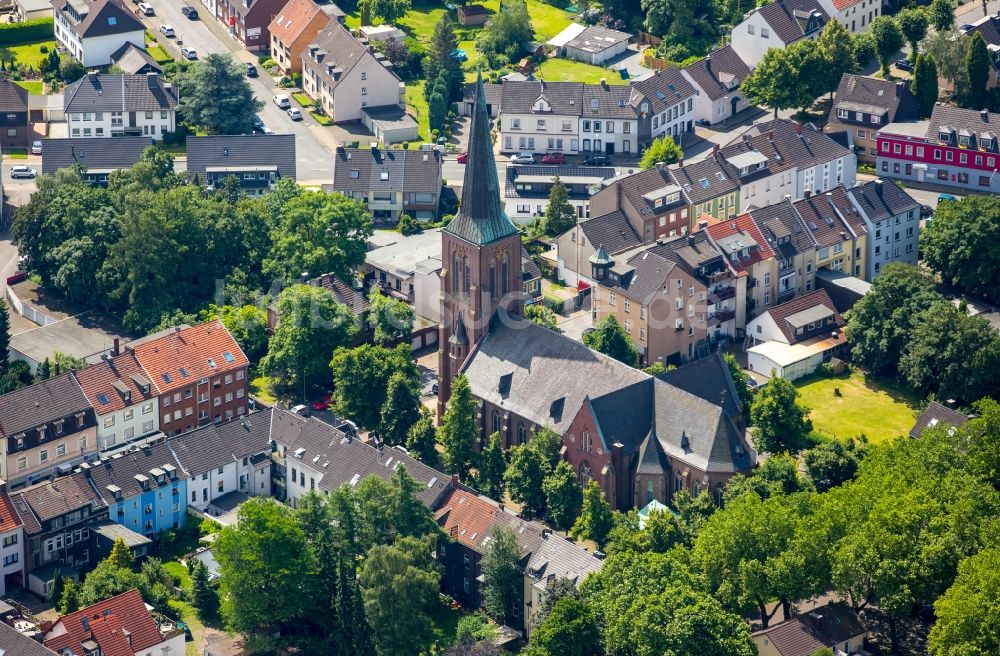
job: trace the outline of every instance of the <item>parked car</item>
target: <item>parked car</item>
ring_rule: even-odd
[[[431,387],[432,394],[437,395],[439,392],[439,383],[436,382],[432,384],[432,389]]]
[[[145,2],[139,2],[137,6],[140,12],[146,16],[154,16],[155,14],[154,8],[149,4]]]
[[[272,100],[277,107],[281,109],[287,109],[291,107],[289,95],[285,94],[279,94],[274,96],[273,96]]]
[[[37,155],[42,153],[42,143],[39,139],[32,142],[31,149],[31,153]]]
[[[566,159],[564,154],[560,152],[551,152],[543,156],[542,161],[543,164],[556,164],[561,165],[566,163]]]
[[[311,404],[312,409],[316,411],[320,411],[328,409],[333,402],[332,394],[328,393],[322,397]]]
[[[457,163],[463,164],[467,164],[468,160],[468,153],[466,152],[467,153],[462,153],[458,155],[456,159]]]
[[[520,152],[511,157],[510,162],[512,164],[534,164],[534,154],[525,152]]]
[[[273,134],[273,131],[265,125],[262,119],[258,116],[253,119],[252,126],[252,132],[255,134]]]
[[[611,164],[610,156],[600,154],[594,154],[584,158],[582,164],[585,166],[607,166]]]
[[[287,108],[286,112],[290,118],[294,121],[301,121],[303,117],[301,112],[299,108],[292,107],[288,109]]]
[[[905,59],[900,59],[895,62],[895,66],[900,70],[911,72],[915,69],[909,59]]]
[[[198,18],[197,10],[191,7],[187,6],[182,6],[180,10],[182,14],[190,20],[194,20]]]
[[[10,172],[10,176],[12,179],[23,178],[34,179],[38,172],[33,168],[24,165],[12,166]]]
[[[162,33],[165,37],[170,38],[175,38],[175,32],[172,26],[166,25],[161,25],[159,28],[160,33]]]
[[[921,205],[920,214],[921,218],[927,218],[933,215],[934,209],[929,205],[923,204],[925,205]]]
[[[255,78],[258,77],[258,71],[255,65],[251,63],[246,63],[246,73],[247,77]]]
[[[198,56],[196,50],[185,46],[181,48],[181,54],[185,59],[190,60],[197,60]]]
[[[309,409],[306,405],[300,404],[294,406],[290,409],[293,413],[298,414],[304,417],[308,417],[312,414]]]
[[[938,199],[937,198],[939,204],[942,202],[948,201],[957,202],[958,198],[954,195],[942,193],[943,194],[939,194]]]

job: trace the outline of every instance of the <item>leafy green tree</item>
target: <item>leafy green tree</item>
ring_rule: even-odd
[[[1000,244],[992,241],[1000,236],[1000,197],[971,195],[957,202],[941,204],[935,213],[934,220],[921,235],[921,245],[928,265],[940,274],[944,282],[966,293],[984,296],[995,301],[1000,301],[1000,293],[995,282],[1000,278]],[[966,250],[975,247],[973,252]]]
[[[389,445],[405,444],[410,430],[420,420],[421,412],[420,390],[414,382],[405,372],[395,372],[390,377],[385,399],[381,412],[381,421],[379,425],[379,436]]]
[[[525,514],[537,517],[543,515],[545,508],[545,493],[543,487],[544,480],[551,470],[549,465],[541,451],[529,444],[517,445],[510,449],[510,459],[504,476],[504,480],[507,491],[512,500],[522,505]]]
[[[482,451],[476,479],[479,490],[485,495],[494,499],[502,499],[504,491],[504,476],[507,466],[499,434],[495,432],[489,438],[486,448]]]
[[[427,83],[431,85],[431,90],[428,96],[428,119],[431,130],[442,131],[445,129],[447,121],[449,104],[448,98],[449,80],[448,72],[443,69],[438,73],[438,77],[432,83],[429,79]]]
[[[852,35],[852,47],[854,54],[855,63],[854,70],[860,71],[868,67],[868,65],[876,59],[876,48],[871,35],[865,32]]]
[[[492,536],[481,562],[481,568],[483,580],[481,589],[484,608],[493,618],[505,623],[518,614],[523,595],[523,574],[520,565],[520,549],[514,532],[510,528],[500,527],[493,529]]]
[[[88,573],[79,589],[79,602],[82,608],[95,604],[132,589],[141,587],[140,575],[130,569],[119,567],[109,560],[105,559],[99,563],[92,571]]]
[[[571,533],[574,538],[594,541],[599,547],[603,548],[614,525],[614,516],[610,507],[599,484],[593,480],[589,480],[584,488],[583,495],[582,511],[572,529]]]
[[[885,79],[889,79],[889,65],[904,44],[904,38],[896,22],[891,17],[879,16],[871,21],[868,32],[872,37],[875,45],[876,55],[879,61],[882,75]]]
[[[64,593],[66,582],[66,578],[62,575],[61,571],[57,569],[54,573],[52,586],[49,592],[49,600],[55,602],[60,601]]]
[[[954,0],[933,0],[929,6],[930,22],[937,32],[946,32],[955,27],[955,18],[954,14],[955,4]]]
[[[997,631],[999,619],[996,601],[1000,596],[1000,549],[992,546],[962,561],[955,582],[934,604],[936,619],[930,630],[928,645],[931,656],[987,655],[1000,652],[1000,635]]]
[[[72,57],[67,57],[61,60],[59,70],[62,81],[67,83],[71,83],[83,77],[87,71],[80,61]]]
[[[269,275],[287,281],[298,281],[304,272],[313,274],[332,273],[349,280],[353,269],[363,263],[367,249],[367,239],[373,232],[371,216],[361,203],[338,193],[304,192],[286,202],[272,237],[272,250],[263,263],[264,271]]]
[[[126,545],[123,539],[119,537],[114,542],[110,553],[107,559],[110,563],[117,567],[125,569],[132,569],[135,565],[135,561],[133,555]]]
[[[542,221],[543,233],[550,237],[556,237],[573,228],[577,221],[576,210],[570,202],[567,188],[556,174],[549,192],[549,201]]]
[[[530,438],[529,445],[540,453],[550,471],[554,470],[561,460],[562,440],[561,436],[548,426],[543,426],[532,432]]]
[[[288,386],[297,385],[304,389],[307,384],[327,379],[329,375],[330,359],[335,350],[350,343],[357,331],[353,316],[348,308],[338,303],[328,291],[323,288],[300,284],[291,286],[282,291],[277,300],[278,320],[266,354],[260,362],[260,369]]]
[[[989,53],[984,40],[980,32],[976,30],[969,39],[965,57],[965,65],[968,82],[968,88],[962,105],[974,109],[985,109],[986,88],[989,78],[991,62]]]
[[[268,336],[267,315],[265,311],[254,305],[246,305],[239,307],[228,305],[218,307],[213,304],[199,314],[199,321],[205,322],[215,319],[219,319],[231,334],[250,361],[254,363],[258,361],[266,354],[268,345]]]
[[[475,465],[477,460],[476,448],[477,432],[475,417],[477,403],[473,396],[467,380],[464,375],[458,375],[452,383],[451,397],[439,430],[439,440],[444,448],[444,459],[446,471],[457,474],[463,479],[467,479],[470,471]]]
[[[939,93],[938,82],[938,72],[936,63],[932,54],[922,54],[917,57],[911,88],[917,101],[919,116],[923,118],[929,117],[938,98]]]
[[[437,434],[432,415],[425,409],[421,409],[420,418],[411,427],[407,435],[406,446],[410,454],[429,466],[435,468],[439,466],[439,456],[436,449],[437,441]]]
[[[414,645],[424,640],[434,624],[428,612],[437,601],[440,576],[430,557],[430,544],[415,538],[403,538],[391,545],[377,545],[370,550],[360,575],[365,614],[371,627],[379,656],[407,656],[413,653]]]
[[[916,62],[919,52],[919,44],[927,35],[929,20],[926,9],[922,7],[915,6],[905,8],[896,15],[896,19],[900,32],[911,48],[910,61]]]
[[[671,136],[664,136],[653,140],[648,147],[644,150],[639,162],[639,166],[643,170],[651,169],[659,163],[672,164],[677,162],[684,158],[684,154],[680,146],[676,144]]]
[[[867,448],[866,442],[849,437],[847,441],[835,440],[821,443],[802,454],[807,473],[818,491],[823,492],[840,485],[854,478],[861,460],[864,456]]]
[[[532,322],[560,333],[557,322],[557,315],[549,308],[539,303],[535,303],[524,308],[524,317]]]
[[[201,560],[196,560],[191,573],[193,603],[201,619],[210,619],[217,616],[219,608],[219,599],[216,591],[209,582],[207,568]]]
[[[582,491],[572,467],[567,461],[561,461],[543,481],[543,485],[549,517],[555,526],[561,530],[568,531],[572,526],[580,513],[582,505]]]
[[[748,413],[753,399],[753,396],[748,385],[749,377],[746,372],[736,359],[734,355],[730,353],[725,353],[724,359],[731,378],[736,389],[736,393],[743,408],[744,412]]]
[[[537,605],[537,609],[531,617],[531,625],[533,630],[538,628],[545,620],[551,612],[555,604],[562,599],[568,598],[579,599],[580,595],[576,581],[567,577],[557,577],[548,582],[543,593],[541,603]]]
[[[630,366],[635,366],[638,359],[638,350],[628,333],[614,315],[609,315],[597,324],[592,331],[583,335],[584,344],[590,348],[598,351]]]
[[[595,656],[601,652],[600,643],[600,635],[594,615],[583,600],[571,597],[562,599],[556,602],[547,618],[531,636],[529,649],[539,649],[542,653],[552,656]]]
[[[263,108],[263,103],[255,98],[252,90],[246,79],[242,65],[235,62],[230,54],[211,53],[188,69],[180,78],[180,100],[178,109],[189,124],[195,126],[209,134],[249,134],[256,114]]]
[[[374,339],[377,344],[387,345],[393,342],[410,344],[414,320],[414,311],[412,306],[405,302],[382,293],[377,287],[373,287],[369,297],[370,310],[368,314],[368,320],[375,326]]]
[[[357,540],[361,553],[367,552],[372,546],[391,544],[396,534],[395,521],[397,498],[398,494],[391,483],[375,475],[370,475],[361,480],[355,490],[353,497],[356,504],[357,522]]]
[[[400,233],[405,236],[409,236],[421,233],[423,229],[421,222],[413,218],[409,213],[405,213],[400,216],[397,227]]]
[[[438,80],[441,70],[447,71],[448,87],[448,100],[455,101],[460,100],[464,87],[464,74],[460,63],[451,53],[458,48],[458,41],[455,31],[455,24],[449,12],[445,12],[436,24],[427,47],[427,54],[424,64],[424,74],[426,80]],[[433,87],[428,83],[424,88],[425,97],[428,101]]]
[[[394,374],[401,374],[414,389],[419,385],[419,374],[411,357],[410,346],[407,342],[392,349],[372,344],[365,344],[352,348],[342,348],[334,352],[330,365],[338,411],[362,426],[375,429],[381,425],[390,380]]]
[[[410,10],[411,6],[411,0],[367,0],[370,12],[374,16],[380,18],[383,24],[394,24]]]
[[[967,41],[957,29],[952,28],[947,31],[936,31],[929,35],[922,43],[923,51],[934,58],[938,71],[942,78],[951,81],[955,88],[956,96],[960,98],[968,86],[967,72],[965,64],[965,57],[967,53]]]
[[[985,480],[992,484],[995,489],[1000,490],[1000,403],[993,399],[985,398],[973,404],[974,416],[957,430],[959,448],[967,454],[971,470]],[[939,429],[950,432],[950,428],[939,424]]]
[[[534,35],[530,17],[524,0],[504,0],[500,4],[498,13],[491,17],[484,29],[479,32],[476,39],[477,48],[492,68],[516,62],[522,55]]]
[[[751,420],[754,427],[753,441],[757,450],[762,452],[777,453],[784,451],[796,452],[804,445],[812,429],[812,425],[808,417],[808,410],[797,403],[799,393],[789,381],[774,376],[757,393],[751,406]]]
[[[370,25],[372,22],[371,0],[359,0],[358,2],[360,25]]]
[[[856,62],[855,53],[851,36],[846,27],[840,21],[832,20],[826,24],[816,42],[819,58],[822,62],[821,73],[821,78],[816,81],[817,87],[821,92],[825,91],[831,94],[831,101],[843,75],[854,70]]]
[[[63,587],[62,593],[59,599],[58,607],[60,615],[67,615],[80,609],[80,593],[76,583],[73,579],[67,579]]]
[[[796,461],[787,454],[773,454],[761,466],[748,475],[739,474],[731,478],[725,487],[724,496],[727,503],[745,494],[755,494],[764,500],[774,496],[791,494],[812,488],[809,480],[802,479],[799,475]]]
[[[772,108],[776,119],[778,111],[802,107],[812,103],[816,96],[813,85],[816,80],[810,80],[801,68],[809,62],[803,55],[811,50],[815,51],[815,46],[811,41],[794,50],[774,48],[768,49],[761,61],[751,74],[744,79],[741,85],[743,92],[752,103]]]

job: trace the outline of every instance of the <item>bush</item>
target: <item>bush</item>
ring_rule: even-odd
[[[47,46],[43,44],[44,45],[41,45],[39,49],[41,53],[48,53],[49,51],[48,47]]]
[[[35,41],[50,40],[54,38],[54,18],[41,18],[17,23],[6,23],[0,24],[0,46],[25,43]]]
[[[398,224],[398,229],[402,235],[407,236],[422,232],[422,227],[419,221],[418,221],[408,214],[403,214],[400,218]]]
[[[262,54],[258,56],[258,64],[266,67],[269,61],[273,63],[273,61],[269,54]]]

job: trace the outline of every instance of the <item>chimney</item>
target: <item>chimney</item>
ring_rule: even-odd
[[[801,123],[797,123],[796,126],[796,134],[800,136],[801,136],[803,131],[803,127]]]
[[[791,202],[792,198],[792,195],[790,194],[785,194],[783,197],[784,200],[788,202]]]
[[[712,152],[712,156],[715,157],[718,155],[719,149],[719,145],[716,143],[713,144]]]
[[[665,162],[661,161],[657,161],[659,162],[656,162],[656,168],[660,170],[661,170],[666,166]]]
[[[602,77],[600,80],[601,87],[606,89],[608,85],[607,84],[607,79]]]
[[[300,280],[302,284],[307,284],[309,280],[309,273],[307,272],[302,272],[300,275]]]
[[[705,229],[708,227],[709,223],[707,220],[703,219],[699,219],[698,222],[699,229]]]
[[[684,160],[682,157],[678,162],[678,166],[681,168],[683,168],[684,164]]]
[[[503,503],[502,502],[498,504],[499,512],[504,512],[505,507]]]
[[[689,246],[694,246],[695,244],[695,238],[693,234],[689,234],[687,238],[687,242]]]
[[[989,117],[989,113],[987,109],[982,109],[980,113],[981,117],[981,118],[984,122],[988,122]]]
[[[822,631],[824,623],[823,620],[823,615],[817,612],[809,613],[808,619],[809,617],[810,622],[817,631]]]
[[[711,54],[707,54],[705,58],[705,66],[707,71],[711,73],[712,72],[711,63]]]
[[[452,488],[456,488],[459,484],[458,474],[453,474],[451,477],[451,484]]]
[[[60,366],[59,362],[55,362],[53,372],[56,377],[60,375]]]
[[[116,337],[113,341],[113,348],[112,355],[116,356],[120,355],[120,338]]]
[[[876,193],[881,199],[883,191],[883,180],[879,178],[874,181]]]
[[[774,138],[774,130],[770,130],[767,135],[768,140],[769,142],[773,142]]]

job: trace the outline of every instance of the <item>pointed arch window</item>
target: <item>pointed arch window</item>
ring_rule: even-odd
[[[592,474],[592,470],[587,462],[583,462],[580,466],[579,471],[579,481],[582,486],[586,486],[589,481],[593,478]]]
[[[496,257],[491,257],[489,264],[489,269],[488,280],[490,296],[494,300],[497,296],[496,264],[497,266]]]
[[[469,257],[463,257],[464,263],[463,286],[463,292],[469,293],[471,284],[471,263]]]
[[[509,264],[509,258],[508,253],[504,252],[499,254],[500,264],[500,273],[501,285],[500,294],[503,296],[507,295],[510,291],[509,286],[510,277]]]
[[[499,433],[501,426],[500,420],[501,421],[499,412],[495,409],[492,414],[492,433]]]
[[[450,278],[452,292],[458,292],[459,288],[458,284],[459,280],[459,257],[456,250],[452,255]]]
[[[519,422],[517,429],[517,436],[518,444],[525,444],[526,440],[527,433],[526,428],[523,422]]]

